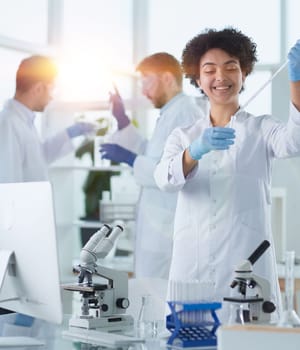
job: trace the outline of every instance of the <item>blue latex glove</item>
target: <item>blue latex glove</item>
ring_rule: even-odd
[[[191,157],[195,160],[199,160],[203,155],[213,150],[223,150],[228,149],[230,145],[234,143],[233,139],[235,138],[235,130],[231,128],[219,127],[211,127],[213,128],[208,128],[204,130],[203,134],[192,142],[188,149]]]
[[[132,152],[127,149],[115,144],[103,143],[100,147],[101,158],[111,160],[115,162],[119,163],[123,162],[128,164],[129,166],[133,166],[134,161],[137,156],[138,155]]]
[[[90,133],[94,131],[95,131],[95,125],[91,123],[83,122],[80,122],[76,123],[66,129],[68,134],[70,138],[72,138]]]
[[[115,93],[110,93],[110,101],[112,104],[112,113],[114,117],[115,117],[117,121],[118,129],[120,130],[124,128],[131,123],[128,117],[125,113],[125,110],[123,102],[121,97],[117,91],[117,89]]]
[[[288,54],[289,64],[288,62],[288,67],[289,79],[292,81],[300,81],[300,40],[298,40],[294,46],[291,49]]]
[[[20,326],[27,327],[31,327],[33,325],[34,319],[33,317],[23,314],[21,314],[17,313],[16,316],[14,324]]]

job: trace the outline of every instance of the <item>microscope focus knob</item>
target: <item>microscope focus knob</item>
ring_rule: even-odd
[[[128,298],[118,298],[116,301],[117,308],[118,307],[122,309],[127,309],[129,306],[129,302]]]
[[[106,304],[102,304],[101,306],[101,310],[104,312],[107,312],[109,308],[110,307]]]
[[[262,306],[263,312],[267,313],[271,313],[275,311],[276,307],[274,303],[270,301],[267,301],[263,302]]]

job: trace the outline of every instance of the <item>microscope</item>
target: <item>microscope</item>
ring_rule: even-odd
[[[254,264],[268,248],[270,245],[269,241],[264,240],[249,257],[248,259],[241,262],[235,269],[235,276],[230,286],[232,288],[238,287],[237,288],[240,297],[226,297],[222,300],[233,303],[234,314],[230,316],[234,318],[233,323],[248,323],[261,324],[270,323],[271,318],[270,314],[275,311],[276,308],[273,302],[270,301],[271,294],[271,290],[269,281],[261,277],[254,274],[252,267]]]
[[[64,290],[77,291],[81,294],[81,315],[72,317],[69,321],[69,327],[77,327],[85,329],[93,329],[102,328],[113,331],[124,329],[133,325],[133,317],[124,313],[129,306],[128,293],[128,273],[97,265],[97,259],[106,257],[112,248],[117,238],[123,230],[122,226],[116,225],[113,229],[105,223],[89,240],[82,249],[80,255],[80,264],[78,268],[79,275],[77,284],[68,284],[63,286]],[[93,283],[93,276],[99,276],[105,279],[108,283]],[[91,310],[95,311],[91,315]]]

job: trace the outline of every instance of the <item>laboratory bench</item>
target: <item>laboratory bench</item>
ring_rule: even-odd
[[[187,349],[218,350],[248,350],[256,349],[259,350],[273,349],[271,350],[299,350],[300,338],[300,329],[276,329],[276,327],[265,326],[260,327],[256,326],[243,326],[239,325],[220,328],[219,341],[220,343],[218,347],[206,347],[190,348],[174,347],[166,345],[166,338],[162,339],[149,339],[142,343],[134,343],[130,345],[118,346],[105,346],[97,342],[93,342],[74,339],[63,335],[63,331],[68,329],[66,323],[62,326],[57,326],[49,339],[43,339],[46,345],[42,346],[14,347],[2,347],[0,338],[0,349],[11,350],[89,350],[164,350]]]
[[[45,332],[47,335],[43,337],[41,336],[37,338],[46,345],[34,345],[34,340],[32,340],[32,344],[30,346],[29,343],[30,339],[25,342],[28,346],[20,346],[16,347],[6,346],[4,348],[3,342],[7,339],[0,336],[0,350],[21,350],[73,350],[112,350],[110,349],[119,350],[157,350],[172,349],[174,348],[166,345],[167,338],[164,332],[164,337],[156,338],[152,338],[139,342],[138,343],[134,337],[135,342],[131,343],[129,340],[127,345],[114,345],[113,343],[110,345],[104,345],[101,340],[91,341],[82,340],[76,337],[69,336],[67,333],[69,329],[68,324],[71,315],[64,315],[63,324],[55,326],[45,323],[41,327],[50,327]],[[207,347],[205,348],[201,347],[202,350],[210,349],[211,350],[216,350],[216,347]],[[117,332],[117,336],[123,333]],[[133,330],[131,333],[125,332],[127,334],[132,334]],[[6,316],[0,316],[0,319]],[[96,331],[91,330],[94,334]]]

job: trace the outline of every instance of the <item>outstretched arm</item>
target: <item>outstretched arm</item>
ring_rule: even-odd
[[[298,40],[294,46],[293,46],[289,52],[288,56],[289,62],[288,68],[290,83],[290,89],[291,101],[298,111],[300,111],[300,40]]]

